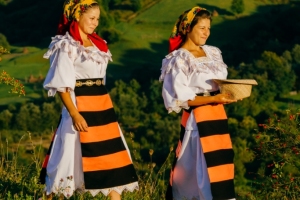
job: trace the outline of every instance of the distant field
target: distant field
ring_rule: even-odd
[[[133,78],[137,79],[142,85],[149,83],[151,79],[158,79],[160,73],[161,61],[168,52],[168,37],[177,18],[183,11],[195,6],[199,6],[204,7],[211,11],[215,10],[220,14],[213,19],[211,35],[207,43],[219,47],[232,41],[241,34],[248,25],[254,21],[259,19],[249,17],[257,12],[257,8],[261,5],[255,0],[245,0],[245,11],[239,20],[231,14],[230,8],[231,0],[204,0],[200,1],[188,0],[163,0],[143,12],[129,22],[121,22],[115,27],[122,32],[122,40],[113,44],[109,44],[109,48],[113,55],[113,62],[108,65],[107,75],[108,85],[112,87],[114,81],[120,79],[126,81]],[[11,55],[4,55],[3,60],[0,64],[0,70],[5,70],[14,77],[23,80],[27,79],[30,75],[37,76],[45,76],[49,67],[48,60],[41,58],[47,49],[40,49],[33,47],[27,47],[27,49],[16,47],[11,48]],[[1,86],[0,105],[20,101],[13,96],[5,95],[5,89]],[[27,96],[39,97],[34,88],[26,88]],[[20,99],[26,100],[25,97]]]
[[[168,39],[175,22],[178,17],[183,11],[195,6],[199,6],[204,7],[211,11],[216,10],[220,15],[213,20],[211,37],[208,41],[208,44],[219,46],[225,43],[228,43],[238,36],[242,32],[245,25],[249,25],[249,20],[245,18],[241,19],[236,19],[230,11],[231,0],[220,0],[208,1],[210,0],[196,1],[191,0],[181,1],[163,0],[158,3],[139,15],[128,23],[121,23],[116,26],[123,34],[124,41],[109,46],[114,57],[114,62],[108,70],[108,74],[112,77],[119,78],[125,78],[129,71],[139,70],[142,76],[143,71],[148,70],[156,71],[154,78],[158,77],[162,59],[168,52]],[[248,0],[244,2],[246,9],[242,16],[247,16],[257,12],[256,8],[260,5],[254,0]],[[227,26],[221,26],[225,21]]]

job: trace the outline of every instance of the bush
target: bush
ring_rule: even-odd
[[[254,193],[253,195],[259,198],[270,199],[285,199],[294,200],[299,199],[300,193],[300,171],[299,173],[300,163],[299,159],[300,157],[299,150],[300,152],[300,109],[295,109],[293,110],[286,110],[286,115],[281,119],[274,113],[274,117],[270,118],[266,124],[259,124],[261,130],[255,136],[257,145],[254,150],[256,156],[256,160],[261,162],[261,166],[257,173],[254,174]]]
[[[131,0],[131,3],[132,9],[134,12],[139,11],[142,7],[141,1],[139,0]]]
[[[6,49],[10,49],[10,45],[8,41],[7,40],[6,36],[1,33],[0,34],[0,46],[4,47]],[[0,54],[1,56],[1,51]]]
[[[109,43],[113,43],[118,42],[121,38],[121,32],[114,28],[110,28],[106,29],[103,29],[101,32],[101,34],[103,38],[104,39]]]

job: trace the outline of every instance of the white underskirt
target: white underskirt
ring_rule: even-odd
[[[174,200],[212,200],[212,197],[208,172],[206,162],[202,148],[198,131],[198,128],[194,117],[194,113],[191,112],[186,124],[185,130],[186,129],[185,133],[178,156],[178,159],[173,173],[172,190]],[[234,198],[227,200],[236,200]]]
[[[64,109],[62,119],[55,136],[47,167],[46,185],[45,190],[47,195],[52,193],[57,194],[62,194],[68,198],[76,191],[81,192],[79,193],[90,192],[94,196],[101,192],[102,193],[107,196],[111,191],[115,191],[120,194],[126,190],[131,192],[139,189],[138,182],[135,182],[110,188],[101,189],[85,190],[84,185],[84,180],[82,166],[82,161],[81,146],[79,138],[79,133],[73,129],[72,120]],[[132,161],[130,154],[127,144],[119,126],[121,137],[129,155],[129,156]],[[101,181],[106,181],[104,180],[98,180]]]

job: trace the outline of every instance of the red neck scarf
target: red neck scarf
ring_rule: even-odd
[[[74,40],[79,41],[82,46],[83,44],[83,42],[80,35],[79,31],[78,22],[73,20],[74,21],[69,22],[65,14],[61,17],[58,27],[57,35],[63,35],[68,31],[71,36],[72,36]],[[88,38],[93,42],[100,51],[106,52],[108,51],[108,47],[105,41],[99,36],[94,32],[95,33],[89,34],[88,33]]]

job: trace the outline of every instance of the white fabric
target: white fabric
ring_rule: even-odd
[[[167,55],[162,62],[160,81],[163,81],[163,85],[162,94],[165,106],[169,113],[173,111],[179,113],[182,108],[187,109],[189,108],[187,101],[190,100],[194,100],[197,93],[201,93],[215,91],[219,89],[218,86],[212,79],[227,79],[227,66],[223,61],[220,50],[216,47],[205,45],[201,47],[205,51],[206,57],[195,58],[190,52],[182,48],[174,51]],[[210,183],[205,159],[200,141],[198,130],[193,111],[192,111],[189,117],[185,128],[186,130],[173,174],[172,188],[174,200],[179,200],[183,199],[192,200],[212,200],[212,196],[210,188]]]
[[[95,47],[84,47],[77,42],[67,33],[63,36],[57,36],[53,38],[48,51],[45,53],[44,58],[50,58],[50,67],[44,83],[44,88],[48,90],[48,96],[54,96],[57,91],[64,91],[69,90],[74,104],[76,107],[76,101],[74,91],[76,79],[99,78],[105,78],[107,65],[108,61],[111,61],[111,55],[109,51],[107,53],[100,51]],[[94,196],[101,192],[105,195],[107,195],[113,190],[120,194],[125,190],[132,191],[138,188],[138,182],[135,182],[115,187],[95,190],[84,190],[84,184],[81,154],[81,147],[79,138],[79,134],[73,127],[72,120],[66,108],[63,106],[62,113],[62,119],[55,136],[47,167],[46,188],[45,188],[47,195],[51,193],[62,194],[67,198],[73,195],[74,191],[84,192],[88,191]],[[130,157],[130,153],[123,135],[119,126],[122,140]]]
[[[188,100],[194,100],[197,93],[202,93],[208,91],[215,91],[219,89],[217,84],[210,79],[226,79],[227,75],[227,65],[223,61],[220,50],[216,47],[205,45],[202,47],[206,54],[206,57],[202,57],[196,58],[188,51],[182,48],[174,51],[167,55],[164,60],[163,58],[161,72],[160,81],[164,81],[163,90],[162,94],[164,99],[164,103],[166,108],[170,112],[174,111],[178,113],[180,112],[181,108],[188,108],[187,103]]]
[[[106,70],[108,61],[112,61],[110,50],[106,53],[99,50],[95,47],[90,47],[84,48],[79,42],[74,40],[67,32],[66,35],[62,36],[59,35],[53,38],[48,51],[45,53],[44,58],[49,59],[50,57],[50,68],[44,82],[44,88],[48,90],[48,96],[54,96],[57,91],[63,92],[67,88],[73,91],[75,87],[75,80],[79,79],[96,78],[105,78]]]

